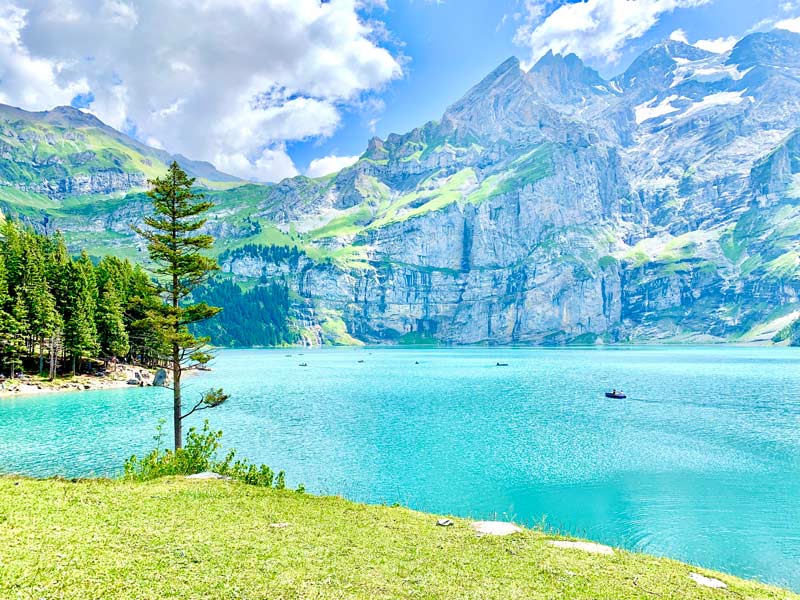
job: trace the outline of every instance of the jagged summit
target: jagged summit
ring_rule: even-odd
[[[464,98],[476,95],[485,94],[493,91],[506,89],[523,79],[524,72],[522,71],[519,59],[515,56],[511,56],[498,66],[465,94]]]
[[[576,54],[572,53],[565,55],[555,54],[550,50],[539,59],[528,72],[528,76],[538,92],[554,103],[582,101],[588,96],[610,92],[606,81],[593,69],[587,66],[583,62]]]

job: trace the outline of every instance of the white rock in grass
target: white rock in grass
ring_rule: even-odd
[[[444,527],[448,527],[454,525],[454,522],[450,519],[447,518],[438,519],[436,525],[439,526]]]
[[[591,542],[557,540],[552,540],[548,542],[554,546],[561,548],[572,548],[591,553],[609,555],[613,555],[614,551],[611,547]]]
[[[509,535],[521,532],[523,530],[512,523],[497,521],[479,521],[471,523],[471,526],[479,535],[491,535],[502,536]]]
[[[285,528],[290,526],[291,524],[287,522],[280,522],[278,523],[273,523],[269,524],[269,527],[274,528]]]
[[[688,576],[693,580],[699,585],[705,587],[717,589],[725,589],[729,586],[718,579],[707,577],[698,573],[691,572]]]
[[[202,472],[186,476],[186,479],[205,480],[215,480],[230,479],[230,477],[224,476],[220,474],[208,471],[209,472]]]

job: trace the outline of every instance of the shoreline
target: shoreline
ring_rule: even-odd
[[[69,377],[58,377],[52,382],[34,375],[25,379],[9,378],[4,381],[0,390],[0,401],[11,398],[44,394],[102,390],[153,386],[155,371],[144,367],[118,364],[116,370],[103,377],[92,375],[77,375]],[[134,385],[127,382],[134,380],[142,381],[145,385]]]

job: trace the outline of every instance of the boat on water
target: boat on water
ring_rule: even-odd
[[[504,363],[498,362],[497,361],[496,366],[508,366],[508,363]]]
[[[623,399],[628,398],[626,394],[620,390],[615,389],[610,392],[605,392],[605,396],[608,398],[617,399]]]
[[[308,363],[304,362],[299,364],[300,367],[307,367],[308,365]]]

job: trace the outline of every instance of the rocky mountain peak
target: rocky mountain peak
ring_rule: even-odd
[[[528,76],[538,92],[548,97],[551,101],[564,100],[572,101],[585,98],[589,94],[608,93],[607,83],[594,69],[587,67],[577,55],[573,53],[565,55],[555,54],[550,50],[528,71]]]
[[[727,62],[731,64],[736,64],[743,68],[747,68],[758,65],[783,68],[788,67],[800,67],[800,34],[780,29],[776,29],[766,32],[756,32],[745,37],[738,42],[731,52]]]
[[[492,91],[499,92],[510,87],[523,80],[524,73],[521,68],[519,59],[513,55],[507,59],[497,67],[479,83],[470,90],[465,96],[465,98],[477,94],[484,94]]]
[[[713,57],[715,54],[677,40],[666,39],[647,50],[634,60],[625,72],[613,81],[623,90],[639,89],[646,93],[653,91],[660,91],[669,87],[673,80],[673,74],[680,63],[692,62]]]
[[[105,124],[92,114],[80,110],[71,106],[62,105],[64,106],[58,106],[49,111],[41,113],[43,117],[43,121],[55,124],[61,126],[81,126],[106,127]]]

